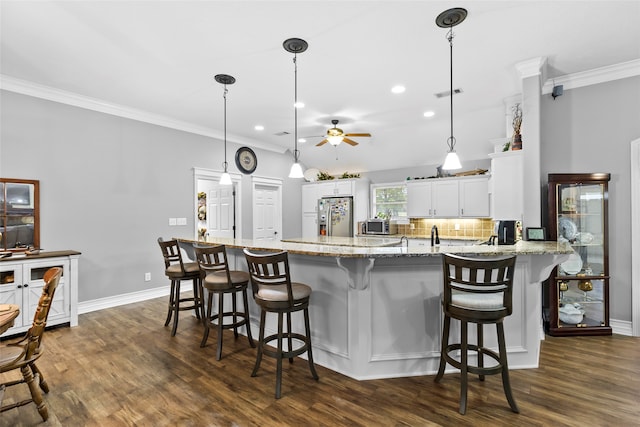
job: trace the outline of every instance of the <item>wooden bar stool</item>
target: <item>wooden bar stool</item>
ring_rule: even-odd
[[[459,410],[460,414],[465,414],[467,405],[467,395],[468,373],[479,375],[480,381],[484,381],[484,375],[501,374],[505,394],[512,411],[518,413],[518,408],[511,392],[503,323],[503,319],[512,314],[512,293],[516,256],[482,259],[442,254],[443,264],[444,287],[442,298],[444,317],[440,363],[435,382],[439,382],[445,372],[446,362],[460,370],[461,374],[460,405]],[[483,324],[495,324],[497,329],[498,353],[484,346],[483,337]],[[449,338],[451,318],[458,319],[461,324],[461,343],[449,344]],[[475,323],[477,327],[477,344],[468,344],[468,323]],[[477,366],[468,365],[468,350],[477,352]],[[484,354],[490,357],[498,363],[488,367],[484,366]],[[452,353],[460,351],[460,360],[455,359]]]
[[[282,359],[287,358],[291,364],[294,357],[307,352],[308,363],[312,376],[315,380],[319,379],[315,369],[313,359],[308,308],[310,295],[312,291],[309,286],[301,283],[291,282],[287,251],[262,255],[254,254],[244,248],[252,285],[253,298],[261,308],[260,328],[257,357],[254,369],[251,375],[256,377],[262,358],[263,354],[277,359],[276,386],[275,398],[280,399],[281,393]],[[305,327],[305,334],[293,333],[291,325],[291,313],[303,311]],[[277,333],[265,337],[266,313],[278,313],[278,329]],[[266,346],[272,341],[276,341],[277,349],[272,350]],[[287,330],[283,332],[283,318],[286,313],[287,321]],[[293,341],[302,342],[297,348],[293,347]],[[287,349],[283,349],[283,342],[286,338],[287,344]]]
[[[200,347],[205,347],[208,338],[210,329],[216,328],[218,334],[216,359],[220,360],[222,355],[223,329],[233,329],[236,339],[238,335],[238,327],[245,325],[250,346],[256,347],[252,339],[247,291],[250,276],[247,272],[229,269],[227,258],[226,248],[223,244],[215,246],[195,246],[195,256],[201,271],[202,287],[208,291],[208,297],[206,305],[206,314],[204,318],[204,333]],[[224,294],[232,294],[232,311],[224,311]],[[242,293],[244,312],[239,312],[237,308],[237,293]],[[212,311],[214,294],[218,295],[218,312],[214,315]],[[224,324],[224,318],[233,318],[231,323]]]
[[[201,319],[201,312],[204,316],[204,309],[200,280],[200,269],[197,262],[183,262],[179,244],[176,239],[164,241],[160,236],[158,242],[162,252],[165,264],[165,275],[171,280],[171,286],[167,317],[164,326],[168,326],[173,315],[174,319],[171,335],[175,336],[177,330],[178,320],[178,312],[186,310],[194,310],[197,318]],[[180,283],[185,280],[191,280],[193,283],[193,297],[181,297],[180,292]],[[183,303],[189,303],[189,305],[180,305]]]

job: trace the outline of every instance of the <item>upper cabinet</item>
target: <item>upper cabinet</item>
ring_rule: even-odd
[[[39,227],[39,180],[27,180],[0,178],[0,249],[7,250],[32,246],[39,248],[40,244]]]
[[[491,158],[491,167],[490,192],[492,196],[491,213],[492,218],[496,220],[522,220],[524,208],[523,189],[523,174],[522,151],[508,151],[506,152],[493,153],[488,156]]]
[[[430,217],[443,218],[472,217],[489,217],[489,203],[488,180],[487,175],[477,177],[445,178],[436,179],[411,181],[407,182],[407,213],[410,218]]]

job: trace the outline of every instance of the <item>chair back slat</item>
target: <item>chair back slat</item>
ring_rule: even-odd
[[[228,262],[225,245],[205,245],[201,246],[194,246],[195,256],[201,271],[205,275],[209,273],[225,273],[227,277],[228,283],[231,283],[230,270],[229,272]]]

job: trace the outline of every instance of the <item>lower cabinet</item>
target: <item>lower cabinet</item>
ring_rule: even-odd
[[[47,270],[52,267],[60,267],[64,270],[55,293],[48,317],[47,326],[57,325],[67,323],[71,326],[76,326],[78,322],[77,308],[78,268],[78,261],[80,253],[73,251],[60,251],[41,255],[27,257],[23,255],[15,255],[0,262],[0,304],[12,304],[20,306],[20,315],[15,319],[14,324],[4,335],[12,335],[27,331],[32,324],[44,284],[43,277]]]

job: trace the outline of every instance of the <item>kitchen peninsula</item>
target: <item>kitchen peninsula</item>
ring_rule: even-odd
[[[304,282],[313,288],[310,311],[315,362],[356,379],[384,378],[433,374],[437,371],[440,347],[441,321],[440,293],[442,288],[441,253],[451,253],[469,256],[494,256],[514,254],[518,256],[514,284],[513,315],[504,320],[510,369],[537,367],[542,333],[540,282],[547,278],[554,266],[564,261],[573,250],[564,242],[519,242],[514,245],[416,246],[401,245],[400,238],[329,237],[320,236],[315,238],[272,241],[207,237],[207,243],[226,244],[231,268],[247,270],[242,248],[254,251],[288,251],[292,276],[295,281]],[[253,332],[257,335],[258,311],[256,304],[250,304]],[[487,327],[484,343],[497,347],[494,331]],[[293,317],[294,328],[300,328],[303,320]],[[275,324],[267,322],[267,329],[275,330]],[[457,333],[458,325],[454,323],[451,328]]]

